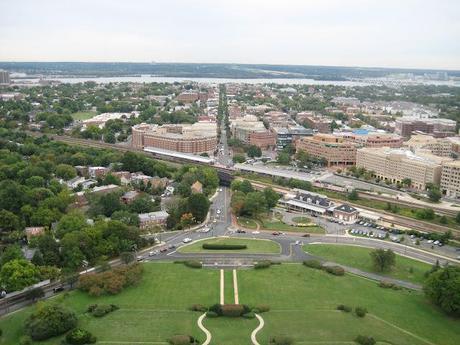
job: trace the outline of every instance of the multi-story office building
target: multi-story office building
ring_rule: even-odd
[[[249,135],[253,132],[265,132],[266,130],[265,126],[264,126],[263,122],[259,121],[256,116],[252,115],[248,115],[231,121],[230,130],[231,128],[232,137],[248,144],[249,140]]]
[[[360,129],[353,132],[349,132],[335,133],[337,135],[343,136],[344,138],[357,144],[361,147],[390,147],[394,148],[401,147],[403,143],[403,138],[399,135],[387,133],[370,132],[367,130],[362,130]]]
[[[276,145],[277,149],[281,150],[287,146],[287,145],[291,144],[295,145],[296,141],[297,141],[304,137],[310,137],[313,135],[313,131],[311,129],[307,129],[301,126],[295,125],[296,126],[280,127],[275,127],[271,130],[276,134]]]
[[[436,137],[445,137],[455,135],[456,127],[456,121],[448,119],[440,118],[430,118],[422,119],[414,117],[403,117],[396,120],[395,132],[400,135],[404,137],[410,137],[413,132],[422,132],[426,134],[432,134]]]
[[[433,136],[421,134],[416,135],[412,135],[410,139],[403,144],[410,149],[415,152],[419,150],[426,150],[430,152],[434,155],[444,157],[449,157],[452,155],[452,151],[453,143],[449,140],[445,138],[434,138]]]
[[[199,122],[194,124],[165,125],[161,126],[145,124],[133,126],[132,131],[132,146],[136,148],[152,147],[172,151],[196,154],[206,153],[211,154],[216,150],[217,142],[217,128],[215,123],[206,122],[206,123]]]
[[[321,116],[309,113],[301,113],[297,114],[297,121],[300,123],[304,123],[309,127],[319,132],[320,133],[327,133],[331,132],[331,129],[332,119],[329,118],[324,116]]]
[[[296,142],[296,150],[302,150],[319,159],[324,159],[329,167],[334,166],[347,166],[354,165],[356,161],[356,154],[357,144],[354,143],[347,140],[342,137],[330,134],[317,134],[311,137],[304,137]]]
[[[440,184],[442,163],[452,160],[449,158],[442,158],[425,152],[416,154],[408,149],[394,149],[385,147],[383,148],[361,148],[357,150],[356,157],[356,166],[373,172],[373,176],[392,183],[399,183],[406,179],[410,179],[412,188],[424,190],[427,183]]]
[[[275,147],[276,145],[276,134],[269,130],[265,130],[263,131],[253,131],[250,133],[248,138],[249,144],[257,146],[261,148],[262,149],[270,149]]]
[[[441,189],[442,193],[451,198],[460,198],[460,161],[456,160],[456,161],[447,162],[443,164],[441,176]]]
[[[11,82],[10,77],[10,73],[8,71],[0,70],[0,84],[10,84]]]

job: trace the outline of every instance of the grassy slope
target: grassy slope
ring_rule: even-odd
[[[361,320],[353,315],[335,311],[336,306],[341,303],[353,306],[364,306],[375,316],[439,345],[452,345],[460,343],[460,322],[446,317],[439,311],[431,306],[421,293],[378,288],[374,282],[348,275],[341,277],[332,276],[324,272],[307,268],[299,264],[286,264],[279,266],[273,266],[268,270],[239,271],[239,281],[240,303],[255,304],[266,303],[271,305],[272,311],[263,314],[266,324],[259,337],[262,344],[267,344],[270,336],[280,334],[290,334],[300,345],[302,341],[314,342],[351,341],[359,334],[375,336],[377,340],[385,340],[400,345],[421,345],[427,343],[386,324],[370,315]]]
[[[304,249],[309,253],[337,263],[357,268],[364,271],[376,273],[394,278],[421,284],[424,280],[424,273],[430,269],[431,265],[411,259],[397,255],[396,260],[396,264],[392,271],[387,273],[383,273],[375,271],[370,256],[372,249],[363,247],[342,245],[330,245],[316,244],[314,245],[305,245]],[[412,267],[413,273],[409,272]]]
[[[421,338],[438,345],[452,345],[460,343],[460,322],[446,317],[427,302],[421,293],[381,289],[373,282],[352,276],[335,277],[324,272],[307,268],[299,264],[282,264],[263,270],[238,270],[240,303],[254,305],[263,303],[271,305],[272,311],[262,314],[267,324],[258,337],[261,344],[267,345],[270,335],[288,334],[294,337],[298,344],[324,344],[337,341],[349,343],[359,334],[372,335],[380,341],[384,340],[399,345],[428,345]],[[66,299],[65,304],[79,313],[81,326],[95,333],[99,341],[117,341],[126,345],[138,342],[161,342],[173,334],[188,333],[198,337],[202,342],[205,338],[196,325],[198,314],[186,310],[193,302],[208,305],[218,302],[219,286],[219,270],[191,269],[178,264],[145,264],[146,272],[142,283],[138,286],[127,290],[116,296],[90,298],[79,292],[73,293]],[[250,344],[249,336],[258,323],[255,319],[205,319],[204,325],[212,332],[214,345],[241,345]],[[31,309],[29,308],[0,320],[4,334],[0,339],[0,344],[17,344],[22,322]],[[81,314],[90,303],[114,303],[120,306],[120,310],[99,319]],[[342,303],[352,306],[364,306],[371,312],[363,320],[348,314],[335,311],[336,306]],[[38,344],[59,344],[59,338]],[[226,275],[226,282],[230,282],[231,270]],[[405,332],[389,324],[395,324]],[[373,315],[386,321],[377,320]]]
[[[90,111],[81,111],[83,112],[78,112],[71,114],[72,118],[75,120],[85,120],[94,117],[97,113]]]
[[[93,298],[79,292],[72,293],[63,303],[77,313],[80,320],[79,325],[89,330],[98,337],[98,341],[126,341],[127,345],[135,341],[164,341],[169,337],[175,334],[191,334],[203,340],[203,335],[195,323],[200,314],[186,310],[194,303],[200,303],[206,305],[218,302],[219,286],[219,277],[217,271],[209,270],[194,270],[178,264],[146,264],[144,278],[139,286],[130,288],[118,295]],[[18,339],[21,334],[23,321],[32,309],[28,308],[24,312],[15,313],[8,317],[0,320],[0,327],[3,331],[3,335],[0,339],[0,344],[18,344]],[[121,309],[102,318],[96,318],[83,314],[88,305],[96,303],[103,304],[112,303],[117,304]],[[59,344],[59,339],[55,338],[38,344]],[[195,279],[198,273],[201,279]]]
[[[182,253],[260,253],[275,254],[280,253],[280,246],[275,242],[268,240],[241,239],[235,238],[224,238],[215,238],[206,240],[198,241],[186,246],[181,247],[177,250]],[[205,243],[220,244],[246,244],[248,248],[240,250],[203,250],[201,246]]]

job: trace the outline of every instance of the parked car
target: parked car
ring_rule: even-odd
[[[281,235],[281,232],[277,231],[274,231],[272,234],[272,235],[277,236]]]
[[[62,286],[57,287],[53,288],[53,292],[56,293],[64,291],[65,288]]]
[[[240,233],[246,233],[246,231],[242,229],[237,229],[237,231],[235,232]]]
[[[192,242],[192,239],[190,238],[185,238],[183,241],[183,243],[188,243]]]
[[[167,247],[164,247],[160,249],[160,253],[164,253],[168,251]]]

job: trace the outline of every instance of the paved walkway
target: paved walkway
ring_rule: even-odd
[[[255,314],[256,318],[258,319],[259,323],[258,327],[251,333],[251,340],[253,345],[260,345],[256,338],[257,333],[264,327],[264,321],[262,317],[258,314]]]
[[[223,305],[224,303],[224,271],[222,268],[220,271],[220,304]]]
[[[238,286],[237,277],[237,273],[236,269],[233,269],[233,276],[234,294],[234,302],[235,304],[239,304],[239,299]]]
[[[206,312],[199,317],[197,324],[198,322],[198,327],[204,332],[206,336],[206,340],[202,343],[202,345],[206,345],[210,344],[212,337],[210,332],[203,326],[202,322],[205,317],[206,317]]]

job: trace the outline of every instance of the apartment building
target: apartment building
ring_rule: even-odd
[[[439,185],[441,177],[442,164],[452,159],[448,158],[439,157],[425,152],[416,154],[408,149],[396,149],[385,147],[381,148],[361,148],[357,150],[356,157],[356,166],[373,172],[373,176],[392,183],[399,183],[407,178],[411,180],[411,187],[416,189],[425,190],[427,182]]]
[[[354,143],[347,140],[342,137],[330,134],[317,134],[311,137],[306,137],[299,139],[296,143],[296,150],[302,150],[319,159],[324,159],[329,167],[334,166],[347,166],[354,165],[356,161],[356,154],[357,144]]]
[[[254,132],[265,132],[266,130],[265,126],[264,126],[263,122],[259,121],[256,116],[252,115],[247,115],[243,117],[235,119],[231,121],[230,129],[232,134],[232,137],[241,141],[248,143],[250,134]]]
[[[451,141],[446,138],[436,138],[429,135],[419,134],[417,135],[412,135],[410,139],[404,143],[404,146],[410,149],[415,152],[419,150],[426,150],[434,155],[442,157],[450,157],[452,154],[452,149],[453,145]]]
[[[456,161],[447,162],[443,164],[441,176],[441,190],[443,194],[450,198],[460,198],[460,161],[456,160]]]
[[[165,125],[161,126],[145,124],[133,126],[132,131],[132,146],[136,148],[152,147],[172,151],[196,154],[206,153],[211,154],[216,150],[217,144],[217,127],[215,122],[198,122],[193,124]]]
[[[275,147],[276,145],[276,135],[274,132],[267,130],[263,130],[265,131],[253,131],[250,133],[248,138],[249,144],[257,146],[261,148],[262,149],[270,149]]]
[[[11,83],[10,77],[10,73],[8,71],[0,70],[0,84],[5,84],[7,85]]]
[[[299,113],[297,116],[297,121],[305,124],[312,129],[316,130],[320,133],[330,133],[331,129],[332,119],[328,118],[328,117],[312,114],[307,115],[304,113]]]
[[[404,137],[410,137],[413,132],[422,132],[426,134],[431,134],[435,137],[444,137],[451,136],[455,135],[456,127],[456,121],[448,119],[440,118],[427,118],[423,119],[415,117],[403,117],[396,120],[395,132],[400,135]]]
[[[343,136],[344,138],[357,144],[361,147],[388,147],[397,148],[402,146],[403,142],[403,138],[399,135],[388,133],[370,132],[367,130],[363,130],[359,129],[353,132],[349,132],[335,133],[337,135]]]

